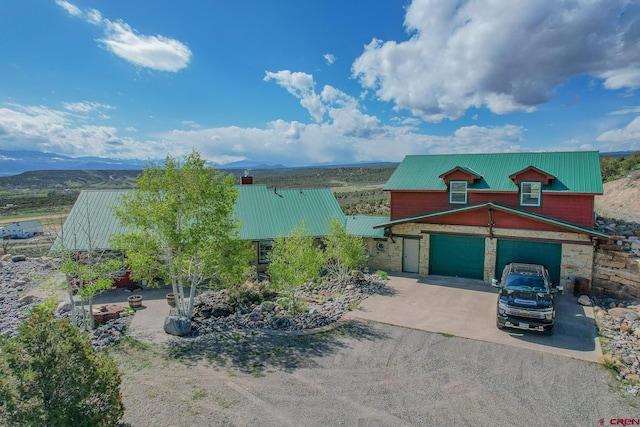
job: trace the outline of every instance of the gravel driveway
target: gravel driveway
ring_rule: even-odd
[[[610,386],[613,376],[600,365],[542,352],[363,321],[353,321],[330,332],[308,336],[280,336],[237,333],[173,341],[168,359],[161,347],[119,354],[120,361],[126,373],[123,388],[127,422],[134,426],[300,426],[336,426],[529,425],[533,426],[566,425],[596,426],[600,418],[637,418],[640,414],[637,404]],[[142,360],[153,353],[160,361]]]

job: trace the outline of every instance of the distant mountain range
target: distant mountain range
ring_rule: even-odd
[[[50,170],[141,170],[146,162],[142,160],[124,160],[94,157],[71,157],[63,155],[33,151],[18,151],[0,150],[0,176],[10,176],[29,171]],[[280,164],[270,164],[263,162],[246,160],[217,166],[221,169],[230,170],[246,169],[251,170],[283,169],[288,167]],[[614,157],[627,156],[634,151],[601,153],[601,156],[609,156]],[[339,166],[337,165],[314,165],[319,166]],[[378,164],[388,164],[383,161]]]
[[[145,162],[140,160],[119,160],[95,157],[83,157],[75,158],[58,154],[33,151],[14,151],[0,150],[0,176],[4,176],[15,175],[23,172],[39,170],[141,170]]]
[[[141,160],[125,160],[95,157],[71,157],[63,155],[33,151],[18,151],[0,150],[0,176],[7,176],[14,175],[29,171],[48,170],[141,170],[147,161]],[[263,162],[247,161],[241,161],[218,166],[222,169],[278,169],[287,167],[279,164],[271,165]]]

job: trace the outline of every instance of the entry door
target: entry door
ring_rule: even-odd
[[[419,273],[419,261],[420,239],[404,238],[403,241],[403,272],[415,273]]]

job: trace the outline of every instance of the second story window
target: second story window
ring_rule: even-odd
[[[520,184],[520,206],[526,206],[541,207],[541,198],[542,182],[529,182],[525,181]]]
[[[449,202],[452,204],[467,204],[467,181],[450,181],[450,187]]]

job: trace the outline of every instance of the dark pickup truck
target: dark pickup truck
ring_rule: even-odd
[[[501,329],[505,327],[509,327],[530,330],[538,330],[550,335],[553,333],[556,311],[555,306],[555,294],[564,289],[552,285],[548,272],[544,266],[536,264],[516,263],[508,263],[505,268],[499,282],[494,279],[492,285],[500,289],[497,304],[497,327]]]

